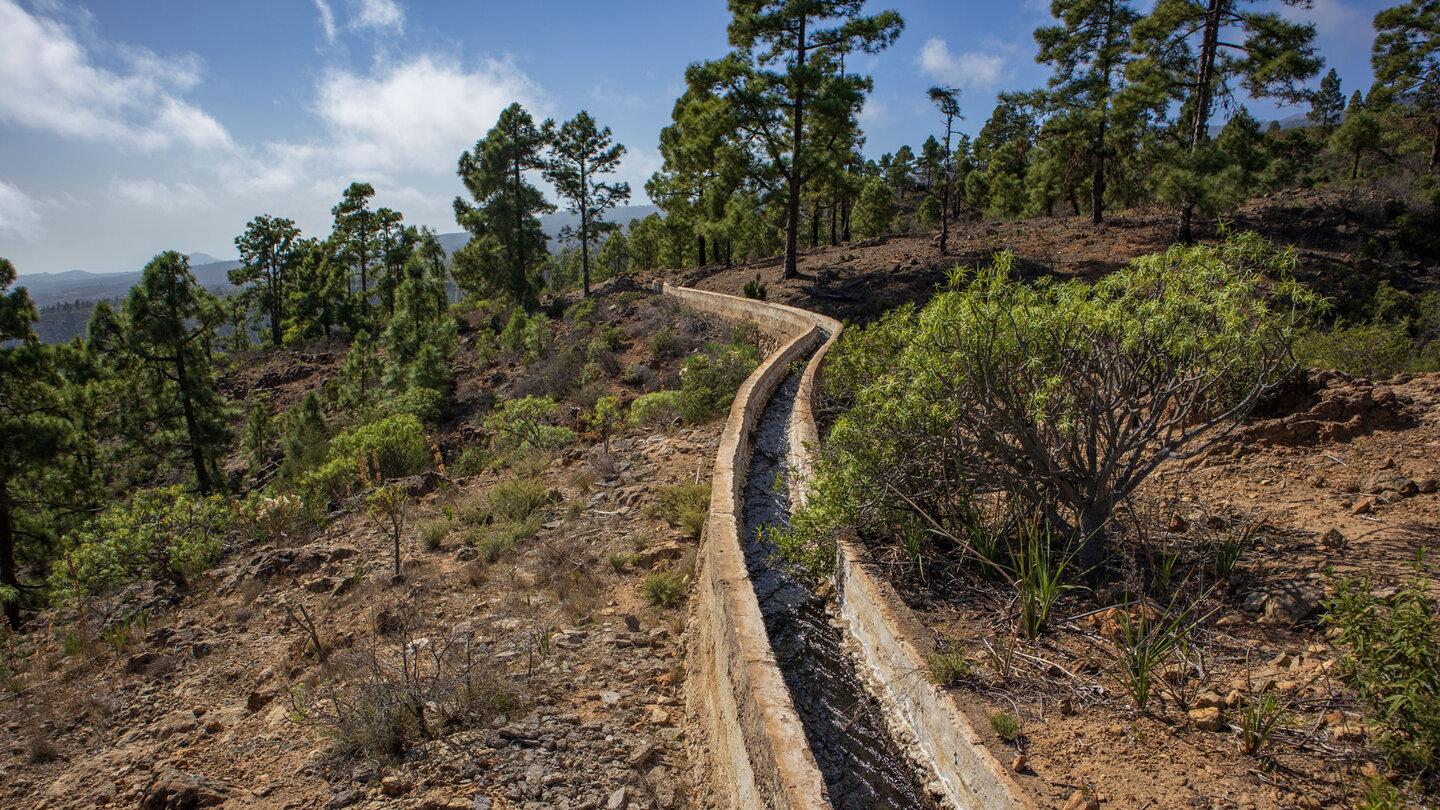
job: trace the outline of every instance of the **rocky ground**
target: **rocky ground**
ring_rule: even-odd
[[[681,702],[684,597],[670,607],[653,607],[640,590],[647,571],[689,573],[695,538],[646,514],[660,485],[707,481],[719,433],[715,426],[616,439],[609,457],[599,448],[567,451],[537,472],[549,491],[537,534],[490,563],[465,542],[460,520],[435,550],[406,537],[402,578],[392,579],[389,539],[361,513],[339,514],[324,531],[300,544],[240,548],[175,609],[160,609],[117,650],[97,642],[83,665],[44,638],[28,675],[37,685],[0,704],[0,723],[10,741],[0,756],[0,806],[46,808],[105,806],[175,808],[217,805],[264,808],[357,807],[470,808],[677,808],[690,807]],[[365,684],[373,660],[395,668],[402,648],[416,656],[440,645],[467,646],[480,668],[503,676],[487,683],[514,698],[477,727],[448,731],[392,760],[382,757],[335,754],[324,690]],[[411,482],[421,496],[411,526],[480,504],[499,478],[488,473],[447,483],[435,476]],[[302,604],[328,654],[319,661],[300,612]],[[430,679],[434,669],[421,664],[416,680]]]
[[[153,609],[126,639],[101,640],[94,625],[86,651],[64,649],[73,614],[48,615],[22,642],[22,672],[0,700],[0,808],[146,807],[684,808],[697,803],[688,784],[681,663],[685,602],[657,608],[641,593],[647,572],[688,572],[695,540],[649,512],[661,485],[707,481],[719,431],[714,425],[621,437],[611,457],[593,444],[500,473],[418,479],[410,527],[445,518],[455,525],[432,550],[406,531],[403,578],[391,578],[389,540],[364,514],[343,511],[320,533],[275,544],[244,544],[173,607],[174,594],[145,591]],[[1185,705],[1163,694],[1152,712],[1135,714],[1110,678],[1105,605],[1089,596],[1069,596],[1062,640],[1020,648],[1010,674],[971,683],[976,727],[1044,800],[1061,807],[1078,789],[1109,807],[1310,807],[1342,803],[1354,795],[1356,776],[1378,763],[1352,696],[1328,676],[1336,657],[1313,613],[1328,584],[1324,572],[1375,572],[1379,588],[1404,575],[1419,545],[1439,536],[1440,379],[1433,375],[1380,382],[1322,376],[1206,456],[1158,475],[1151,500],[1176,538],[1202,532],[1214,516],[1256,527],[1256,541],[1208,641],[1207,676],[1187,686]],[[683,356],[706,341],[730,339],[725,326],[649,299],[648,283],[658,278],[736,294],[759,273],[770,298],[864,323],[898,302],[926,299],[950,268],[1011,248],[1026,274],[1097,275],[1169,242],[1174,224],[1165,212],[1126,212],[1100,228],[1071,219],[957,223],[950,256],[940,257],[933,235],[909,235],[805,252],[796,280],[781,281],[779,261],[666,273],[611,285],[596,320],[625,330],[625,345],[613,355],[610,389],[628,400],[644,391],[676,386]],[[442,699],[458,681],[429,676],[431,663],[463,653],[474,671],[493,674],[469,723],[451,723],[446,699],[422,710],[436,734],[396,756],[338,754],[327,684],[358,690],[376,668],[420,659],[419,676]],[[537,364],[477,353],[481,317],[462,330],[455,415],[435,437],[449,460],[483,436],[479,416],[494,398],[564,390],[572,409],[596,392],[572,385],[581,365],[558,351],[589,332],[558,317],[553,347]],[[1301,246],[1302,277],[1337,290],[1340,271],[1354,269],[1357,242],[1384,227],[1368,202],[1319,231],[1302,226],[1331,209],[1299,193],[1254,203],[1239,216]],[[223,380],[228,395],[289,407],[334,377],[345,349],[320,345],[286,356],[243,360]],[[488,563],[464,516],[505,478],[540,478],[548,494],[534,533]],[[1234,703],[1269,682],[1294,699],[1294,717],[1265,761],[1238,754],[1230,722]],[[968,640],[982,671],[994,610],[981,619],[945,592],[908,591],[939,639]],[[1390,268],[1402,289],[1440,284],[1434,265],[1404,261]],[[1023,733],[1016,744],[992,735],[988,714],[998,708],[1017,714]],[[646,343],[663,328],[678,338],[670,358],[653,359]]]

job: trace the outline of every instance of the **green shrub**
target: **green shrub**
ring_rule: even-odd
[[[540,450],[556,449],[575,443],[576,437],[572,430],[548,424],[555,416],[557,404],[553,399],[529,396],[505,401],[496,412],[485,420],[485,428],[497,435],[500,446],[515,450],[529,449]]]
[[[382,412],[391,415],[408,415],[427,423],[434,424],[444,417],[449,405],[449,398],[446,393],[434,388],[422,387],[411,387],[405,391],[390,397],[381,403]]]
[[[992,730],[1005,742],[1014,742],[1020,735],[1020,725],[1018,719],[1013,715],[1002,710],[989,714],[989,719]]]
[[[651,604],[658,607],[668,607],[683,598],[690,585],[690,577],[674,572],[655,571],[647,575],[642,584],[642,593]]]
[[[760,274],[757,273],[753,280],[746,282],[743,289],[743,293],[746,298],[755,300],[764,301],[767,297],[767,286],[762,282]]]
[[[1369,578],[1337,577],[1334,596],[1327,601],[1325,620],[1338,631],[1336,643],[1348,653],[1340,658],[1341,671],[1369,706],[1381,729],[1377,742],[1397,767],[1433,773],[1440,762],[1440,624],[1427,587],[1434,573],[1424,561],[1422,551],[1414,564],[1414,575],[1403,582],[1392,597],[1376,595]]]
[[[444,538],[448,535],[451,528],[451,520],[444,518],[436,518],[422,523],[418,526],[423,548],[433,551],[441,549]]]
[[[50,583],[59,592],[72,598],[102,593],[142,580],[166,580],[184,588],[188,578],[211,567],[219,559],[228,535],[235,524],[235,509],[230,502],[219,496],[201,497],[188,494],[181,486],[137,491],[124,501],[109,508],[65,540],[74,576],[67,565],[57,566]]]
[[[429,445],[421,422],[412,414],[396,414],[374,423],[358,426],[341,434],[331,441],[326,463],[309,475],[307,480],[313,488],[330,498],[354,490],[366,476],[374,483],[387,479],[415,474],[424,469],[431,460]]]
[[[1014,277],[1014,258],[1002,253],[989,268],[953,272],[949,286],[921,310],[902,306],[868,329],[847,330],[826,368],[826,399],[842,409],[825,444],[817,473],[819,497],[809,497],[806,508],[827,511],[815,525],[871,530],[889,538],[895,512],[904,512],[965,546],[975,490],[1000,490],[1053,520],[1059,551],[1075,554],[1076,569],[1097,577],[1108,553],[1111,512],[1166,458],[1233,430],[1260,399],[1297,370],[1290,353],[1296,332],[1322,301],[1288,277],[1296,261],[1292,251],[1275,252],[1255,235],[1231,235],[1220,245],[1181,246],[1138,259],[1091,285],[1079,281],[1026,283]],[[859,497],[863,493],[892,493],[884,500]]]
[[[705,351],[688,358],[682,371],[682,386],[680,400],[681,415],[688,423],[700,423],[729,410],[739,387],[759,364],[758,350],[751,344],[710,344]]]
[[[630,408],[630,422],[639,427],[662,428],[672,424],[681,414],[681,391],[671,391],[654,392],[642,395],[632,402]]]
[[[664,327],[651,338],[648,345],[651,359],[655,362],[659,362],[670,356],[675,349],[676,343],[672,332],[668,327]]]
[[[490,458],[478,447],[467,447],[451,465],[457,474],[463,476],[472,476],[483,472],[489,465]]]
[[[564,312],[562,317],[566,320],[578,323],[589,321],[595,314],[597,306],[595,298],[583,298],[576,303],[569,306]]]
[[[548,490],[544,480],[512,478],[497,483],[489,492],[489,511],[498,520],[514,522],[524,521],[547,504],[549,500]]]
[[[973,672],[973,667],[965,656],[963,650],[949,650],[932,653],[928,658],[929,674],[930,680],[937,685],[945,686],[952,685],[969,677]]]
[[[704,525],[708,513],[711,491],[709,484],[687,485],[683,484],[676,486],[661,486],[657,493],[657,502],[648,509],[651,515],[663,519],[672,526],[682,528],[692,537],[698,538]]]
[[[1330,331],[1310,331],[1300,336],[1296,344],[1296,356],[1307,367],[1323,369],[1337,369],[1353,375],[1376,379],[1385,379],[1403,372],[1425,372],[1435,370],[1434,356],[1426,357],[1417,353],[1412,340],[1402,323],[1371,323],[1338,327]]]

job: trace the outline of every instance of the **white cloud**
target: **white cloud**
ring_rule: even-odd
[[[158,211],[170,213],[209,208],[214,205],[202,190],[189,183],[166,184],[152,179],[128,180],[112,177],[109,190],[113,196],[134,204]]]
[[[0,179],[0,239],[34,241],[44,234],[44,229],[38,203],[13,184]]]
[[[337,168],[353,172],[407,170],[434,171],[439,166],[451,171],[461,152],[470,147],[494,125],[502,109],[518,101],[539,119],[545,106],[541,89],[509,61],[486,60],[477,70],[467,70],[455,63],[423,55],[408,62],[380,66],[368,76],[336,69],[325,76],[317,89],[316,111],[328,128],[329,148]]]
[[[326,0],[314,0],[318,12],[320,16],[320,24],[328,43],[335,44],[337,32],[334,14],[330,6]]]
[[[1004,75],[1010,47],[997,43],[990,43],[993,53],[968,52],[957,55],[952,52],[943,38],[933,37],[925,42],[916,58],[916,62],[922,72],[938,82],[957,87],[973,89],[983,89],[997,86]]]
[[[403,29],[404,12],[395,0],[351,0],[350,25],[351,29],[374,29],[378,30],[389,29],[398,33]]]
[[[6,46],[0,49],[0,120],[76,139],[107,142],[153,152],[179,145],[202,149],[231,147],[231,139],[223,127],[204,111],[179,99],[177,95],[200,82],[199,60],[194,55],[163,57],[143,48],[117,47],[124,69],[117,71],[97,66],[69,27],[55,19],[30,14],[11,0],[0,0],[0,30],[6,31]]]
[[[1282,12],[1286,16],[1301,22],[1313,22],[1319,35],[1323,37],[1334,38],[1349,44],[1369,44],[1374,36],[1372,16],[1360,9],[1347,5],[1341,0],[1314,0],[1310,6],[1284,6]]]
[[[889,112],[886,103],[872,96],[867,96],[858,117],[861,123],[866,126],[871,126],[884,122]]]

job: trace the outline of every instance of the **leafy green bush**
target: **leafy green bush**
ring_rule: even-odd
[[[655,392],[642,395],[632,402],[630,408],[630,423],[640,427],[661,428],[670,426],[681,414],[680,398],[682,392],[673,390]]]
[[[1440,762],[1440,622],[1427,588],[1433,573],[1423,560],[1423,550],[1414,564],[1414,576],[1406,579],[1391,597],[1376,595],[1369,578],[1337,577],[1334,596],[1328,600],[1325,620],[1338,631],[1337,643],[1349,653],[1340,658],[1341,671],[1369,705],[1382,730],[1377,741],[1397,767],[1432,773]]]
[[[668,327],[664,327],[650,339],[648,346],[652,361],[659,362],[671,355],[675,349],[676,343],[673,333]]]
[[[710,344],[705,351],[688,358],[682,371],[682,384],[680,402],[681,415],[688,423],[700,423],[729,410],[738,388],[760,363],[757,349],[752,344]]]
[[[449,404],[449,399],[446,393],[433,388],[415,386],[388,398],[381,404],[382,412],[391,415],[408,415],[427,423],[435,424],[444,416]]]
[[[331,440],[327,462],[307,476],[308,483],[317,491],[329,497],[335,497],[355,489],[367,475],[373,482],[415,474],[426,467],[431,458],[424,429],[418,418],[408,414],[396,414],[372,423],[354,427]]]
[[[1296,345],[1296,356],[1305,365],[1312,368],[1335,369],[1354,375],[1377,379],[1385,379],[1403,372],[1424,372],[1436,370],[1435,356],[1418,355],[1403,323],[1372,323],[1338,327],[1328,331],[1309,331],[1300,336]]]
[[[1297,370],[1291,352],[1296,333],[1321,302],[1318,296],[1289,279],[1294,252],[1273,250],[1256,236],[1231,234],[1222,245],[1181,246],[1142,258],[1095,283],[1043,281],[1029,285],[1013,277],[1014,258],[1002,253],[989,268],[951,273],[950,285],[922,310],[901,307],[870,328],[847,331],[826,369],[827,398],[841,408],[820,460],[816,490],[804,509],[823,510],[824,520],[796,522],[876,531],[887,537],[896,512],[909,514],[954,545],[966,550],[973,517],[972,493],[980,489],[1004,491],[1051,522],[1063,553],[1076,552],[1077,570],[1098,574],[1106,556],[1111,512],[1165,459],[1193,452],[1231,431],[1259,400]]]
[[[139,490],[124,501],[109,508],[67,539],[69,564],[57,566],[50,583],[59,592],[72,598],[104,593],[144,579],[163,580],[185,588],[188,578],[211,567],[220,557],[227,536],[236,523],[233,504],[220,496],[200,497],[185,492],[182,486]]]
[[[490,460],[482,449],[475,447],[467,447],[460,455],[452,465],[457,474],[463,476],[477,475],[486,469]]]
[[[528,448],[538,450],[556,449],[575,443],[576,437],[572,430],[548,424],[555,416],[557,405],[554,399],[529,396],[519,399],[506,400],[497,411],[485,420],[485,429],[495,433],[500,446],[515,450]]]
[[[1020,725],[1018,719],[1013,715],[1002,710],[989,714],[989,719],[992,729],[1003,741],[1012,742],[1020,736]]]

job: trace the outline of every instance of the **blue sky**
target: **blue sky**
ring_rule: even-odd
[[[685,65],[725,54],[725,0],[565,0],[433,2],[394,0],[253,0],[242,3],[148,0],[77,3],[64,0],[0,0],[0,251],[22,274],[80,269],[103,272],[139,270],[155,253],[170,249],[233,258],[233,238],[259,213],[290,217],[309,235],[328,234],[331,207],[353,179],[375,184],[378,203],[402,211],[409,222],[454,232],[451,200],[462,190],[454,172],[456,159],[492,126],[501,108],[518,100],[537,116],[564,120],[584,108],[630,149],[621,171],[643,201],[643,182],[660,164],[656,143],[682,85]],[[1039,87],[1048,73],[1034,61],[1033,29],[1050,22],[1048,3],[1032,0],[1001,3],[934,0],[871,1],[868,10],[895,8],[907,23],[897,45],[857,65],[876,79],[862,121],[871,158],[907,142],[916,148],[939,123],[923,92],[937,82],[961,87],[965,131],[978,131],[1000,91]],[[1341,76],[1345,92],[1369,87],[1370,20],[1385,0],[1316,0],[1312,9],[1284,12],[1316,24],[1320,51]],[[1251,108],[1262,120],[1298,112],[1261,102]]]

